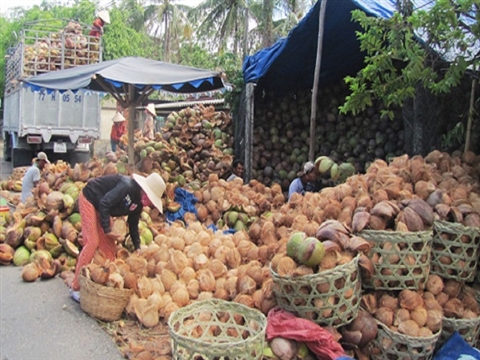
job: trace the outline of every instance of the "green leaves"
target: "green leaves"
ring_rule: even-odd
[[[479,69],[479,58],[472,55],[471,43],[480,43],[480,29],[478,12],[479,0],[436,0],[428,11],[424,9],[414,10],[411,15],[405,16],[397,12],[389,19],[384,19],[369,17],[363,12],[359,10],[352,11],[352,20],[360,24],[363,30],[356,33],[360,44],[360,49],[366,53],[364,68],[354,77],[348,77],[344,79],[349,86],[351,93],[340,108],[341,113],[349,112],[356,114],[372,104],[373,99],[380,99],[386,107],[385,114],[391,116],[390,109],[402,105],[406,99],[414,97],[416,85],[420,83],[427,89],[434,93],[447,93],[458,84],[468,68]],[[448,64],[430,49],[441,55],[450,57]],[[421,34],[426,43],[420,41],[415,34]]]

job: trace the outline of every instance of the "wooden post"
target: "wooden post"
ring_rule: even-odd
[[[133,165],[134,163],[134,132],[135,110],[135,101],[134,97],[135,92],[133,84],[129,84],[128,87],[128,102],[127,100],[129,110],[128,129],[128,164]]]
[[[315,69],[313,87],[312,91],[311,106],[310,129],[309,160],[314,162],[315,150],[315,140],[316,118],[316,111],[318,88],[320,71],[321,67],[321,61],[323,44],[324,26],[324,21],[325,17],[327,0],[321,0],[320,8],[319,13],[319,25],[317,45],[317,49]]]
[[[244,178],[247,183],[251,180],[252,172],[252,165],[253,143],[254,116],[254,83],[247,83],[245,88],[246,94],[246,102],[245,125],[245,158],[244,160],[245,174]]]
[[[475,94],[476,79],[472,79],[471,89],[470,100],[468,117],[466,135],[465,145],[464,152],[465,152],[469,151],[470,147],[471,139],[471,132],[473,117],[474,112]]]

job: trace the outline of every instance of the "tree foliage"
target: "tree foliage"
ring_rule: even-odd
[[[144,32],[139,32],[125,24],[128,22],[129,13],[116,8],[110,10],[111,25],[106,26],[102,41],[104,50],[103,55],[105,60],[115,59],[127,56],[135,56],[151,58],[154,52],[152,39]]]
[[[339,108],[343,112],[351,112],[356,114],[372,104],[373,99],[380,99],[385,105],[384,115],[393,116],[392,108],[403,104],[406,99],[413,98],[418,84],[434,94],[448,93],[458,84],[468,68],[477,70],[479,63],[480,29],[477,21],[479,0],[438,0],[433,2],[431,9],[420,8],[404,15],[397,11],[390,19],[384,19],[369,17],[363,11],[357,10],[351,13],[353,20],[359,23],[363,30],[357,33],[361,49],[366,55],[364,68],[354,77],[349,76],[345,78],[351,92],[344,105]]]

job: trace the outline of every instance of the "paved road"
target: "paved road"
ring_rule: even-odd
[[[3,156],[3,141],[0,136],[0,180],[4,180],[8,179],[8,178],[12,172],[12,164],[13,163],[4,161]]]
[[[70,299],[68,289],[60,278],[28,283],[23,282],[21,278],[21,268],[12,266],[2,266],[0,270],[0,360],[117,360],[124,359],[111,338],[99,325],[96,321],[81,310],[79,304]]]
[[[81,310],[79,305],[70,298],[68,288],[59,277],[49,280],[26,283],[21,280],[21,267],[0,265],[0,360],[119,360],[124,358],[110,337],[99,325],[96,321]],[[7,179],[12,171],[11,163],[3,162],[3,143],[0,139],[0,179]]]

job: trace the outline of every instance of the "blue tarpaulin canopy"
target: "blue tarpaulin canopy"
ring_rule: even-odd
[[[275,93],[283,93],[299,89],[312,88],[316,58],[319,22],[320,1],[318,1],[302,20],[292,29],[287,37],[279,40],[269,48],[262,49],[253,55],[246,58],[243,65],[243,75],[246,83],[251,82],[256,83],[260,87]],[[351,12],[357,9],[365,11],[368,15],[383,18],[390,18],[396,10],[396,0],[328,0],[326,8],[321,65],[320,84],[324,84],[341,79],[347,75],[353,75],[363,67],[364,55],[360,52],[359,43],[355,32],[361,30],[360,26],[351,20]],[[433,3],[428,0],[414,0],[415,9],[421,8],[426,9]]]
[[[27,85],[36,90],[44,89],[65,91],[69,90],[88,89],[96,91],[106,91],[98,80],[102,79],[114,89],[120,89],[113,92],[122,92],[127,84],[133,84],[137,91],[142,91],[148,86],[154,89],[178,93],[188,93],[203,92],[222,89],[224,85],[221,73],[137,57],[127,57],[118,59],[106,61],[96,64],[74,67],[69,69],[47,73],[25,79]]]
[[[178,93],[186,93],[205,92],[217,90],[224,88],[223,80],[220,72],[199,69],[137,57],[126,57],[90,65],[79,66],[68,69],[50,72],[24,79],[25,85],[35,90],[60,91],[86,89],[110,93],[123,107],[128,108],[131,118],[128,126],[128,149],[129,163],[134,164],[134,109],[155,90],[160,90]]]

